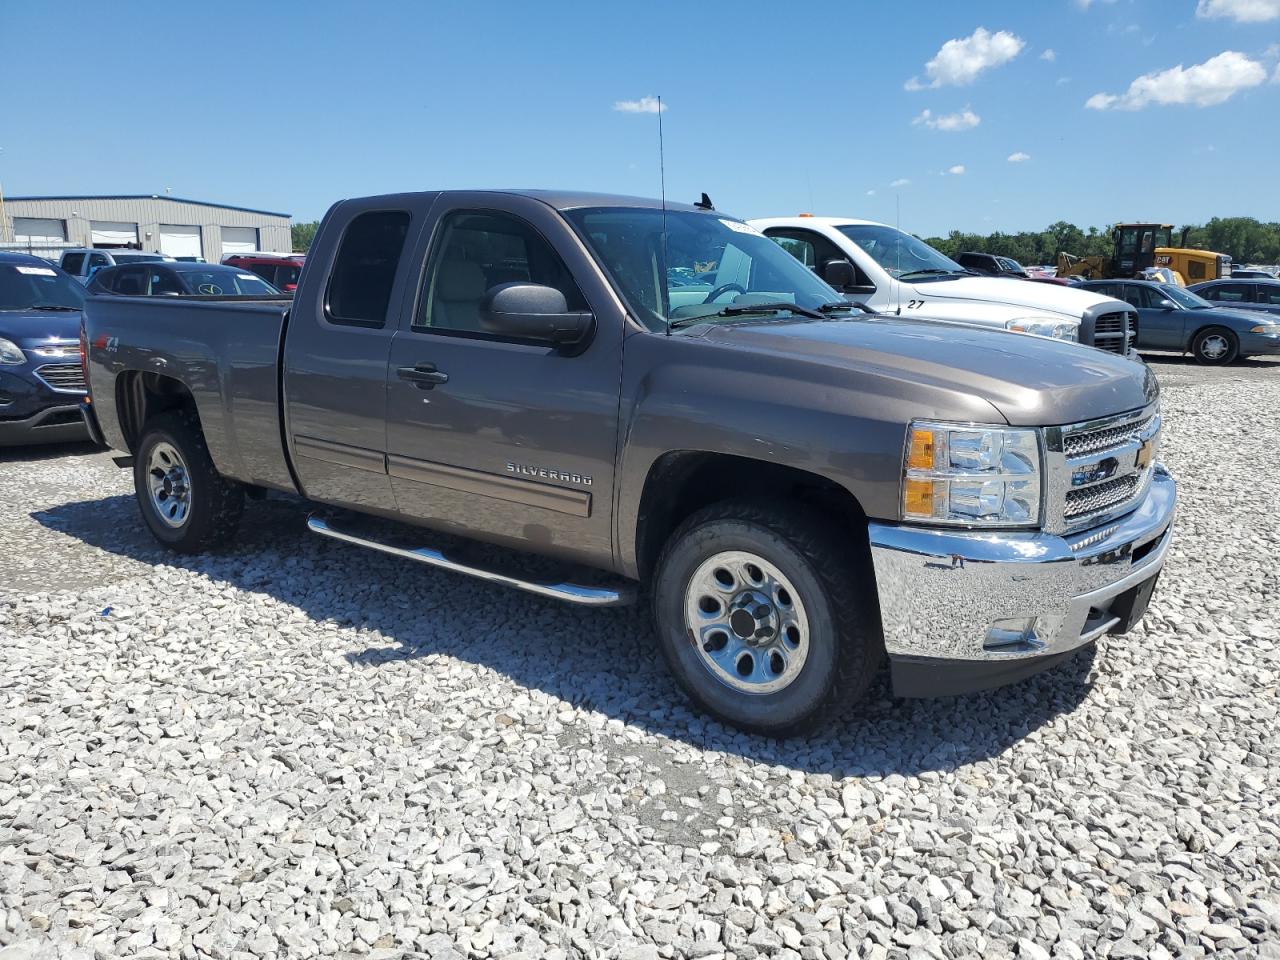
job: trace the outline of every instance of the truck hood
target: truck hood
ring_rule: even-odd
[[[1095,349],[1040,337],[923,320],[866,317],[841,320],[706,325],[702,338],[736,348],[784,355],[847,369],[851,375],[881,376],[941,386],[986,400],[1013,426],[1046,426],[1075,423],[1137,409],[1155,400],[1159,390],[1155,375],[1143,364]]]
[[[1005,277],[966,277],[918,283],[904,283],[903,286],[920,294],[921,298],[944,297],[959,300],[1001,303],[1028,308],[1028,316],[1037,311],[1046,311],[1079,319],[1085,310],[1109,299],[1093,292],[1054,284],[1037,283],[1022,279]]]
[[[78,340],[82,313],[78,311],[0,311],[0,337],[10,340],[24,349],[33,348],[54,341]]]

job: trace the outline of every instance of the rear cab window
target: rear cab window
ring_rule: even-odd
[[[330,275],[325,301],[325,317],[332,324],[380,328],[385,325],[397,271],[404,252],[411,215],[403,210],[361,212],[348,224],[339,246]]]

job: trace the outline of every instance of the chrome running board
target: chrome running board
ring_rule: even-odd
[[[625,581],[613,586],[588,586],[570,583],[542,583],[514,577],[504,573],[451,560],[440,551],[429,547],[405,548],[355,535],[336,528],[320,516],[312,515],[307,519],[307,526],[312,532],[341,541],[495,583],[512,587],[542,596],[585,606],[605,607],[629,605],[635,602],[637,593],[636,586]]]

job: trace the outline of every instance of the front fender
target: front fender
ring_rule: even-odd
[[[640,506],[651,469],[660,456],[679,450],[727,455],[783,465],[815,474],[848,490],[869,519],[897,520],[905,435],[909,421],[918,418],[1004,423],[1006,419],[986,400],[944,386],[922,384],[903,377],[849,370],[836,364],[729,348],[692,337],[634,334],[626,340],[620,411],[620,451],[617,475],[615,539],[620,570],[637,577]]]

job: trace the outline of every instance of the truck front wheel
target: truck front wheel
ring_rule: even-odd
[[[654,613],[661,650],[682,689],[696,705],[728,723],[753,732],[782,737],[801,732],[862,695],[874,677],[883,649],[869,563],[831,533],[819,516],[803,508],[741,501],[712,505],[687,518],[670,537],[659,560],[653,592]]]
[[[223,545],[231,539],[237,530],[243,507],[243,487],[219,475],[208,452],[197,417],[191,411],[179,410],[166,413],[148,422],[137,447],[133,465],[136,497],[144,520],[155,537],[168,548],[183,553],[199,553]]]

